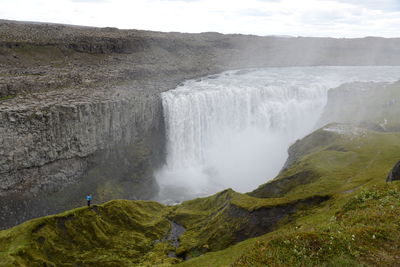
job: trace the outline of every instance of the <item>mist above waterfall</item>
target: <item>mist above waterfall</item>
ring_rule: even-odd
[[[179,201],[197,196],[207,195],[229,187],[241,192],[248,191],[276,176],[287,158],[287,150],[291,143],[312,131],[324,107],[328,90],[346,82],[359,81],[394,81],[399,78],[400,67],[294,67],[292,68],[277,68],[231,71],[195,80],[188,81],[176,89],[163,93],[162,98],[166,127],[167,155],[166,164],[156,175],[160,188],[159,200],[169,202]]]

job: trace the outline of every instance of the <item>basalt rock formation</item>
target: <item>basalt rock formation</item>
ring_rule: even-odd
[[[377,131],[385,132],[400,131],[400,123],[398,119],[400,115],[400,82],[390,83],[375,83],[355,82],[341,85],[337,88],[328,90],[328,103],[318,123],[320,127],[330,122],[347,123],[357,124],[362,127]]]
[[[60,211],[77,206],[85,194],[93,192],[95,201],[103,202],[114,198],[149,199],[156,194],[158,188],[151,172],[164,162],[164,125],[159,93],[175,87],[184,80],[232,69],[274,66],[325,65],[391,65],[400,64],[400,39],[369,38],[355,39],[262,37],[241,35],[224,35],[216,33],[188,34],[151,32],[110,28],[96,28],[49,24],[34,24],[0,20],[0,228],[5,228],[19,223],[27,219]]]

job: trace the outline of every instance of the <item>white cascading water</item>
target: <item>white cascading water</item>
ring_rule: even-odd
[[[162,93],[162,101],[166,126],[167,154],[166,165],[155,174],[160,186],[159,200],[169,203],[177,202],[199,196],[211,194],[226,188],[232,188],[243,193],[253,189],[277,175],[287,157],[287,150],[291,143],[312,131],[326,103],[328,90],[346,82],[359,81],[394,81],[400,79],[400,67],[292,67],[290,68],[273,68],[235,71],[231,71],[197,80],[191,80],[174,90]]]

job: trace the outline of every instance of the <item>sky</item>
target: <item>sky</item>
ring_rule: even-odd
[[[363,37],[367,36],[400,37],[400,0],[0,0],[0,19],[61,23],[79,25],[105,27],[115,27],[123,29],[138,29],[168,32],[172,31],[183,32],[214,32],[251,34],[264,36],[269,35],[307,36],[326,37]]]

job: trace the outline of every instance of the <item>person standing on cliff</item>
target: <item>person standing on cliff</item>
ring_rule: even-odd
[[[88,207],[90,207],[91,203],[92,197],[91,195],[87,195],[86,198]]]

